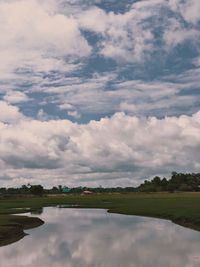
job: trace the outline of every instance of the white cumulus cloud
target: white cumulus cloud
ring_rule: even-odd
[[[198,171],[200,166],[199,150],[200,148],[200,113],[198,112],[192,116],[168,117],[162,119],[158,119],[154,117],[144,118],[140,118],[133,116],[128,116],[123,113],[117,113],[110,118],[103,118],[99,121],[92,121],[84,125],[79,125],[66,120],[48,121],[40,121],[25,119],[20,121],[16,124],[5,124],[3,121],[0,126],[0,158],[2,173],[6,173],[16,183],[20,183],[20,176],[27,180],[30,178],[35,182],[39,181],[45,184],[51,185],[55,180],[52,178],[58,179],[60,183],[74,185],[87,183],[92,185],[105,184],[115,185],[122,184],[135,185],[139,183],[139,179],[149,178],[150,176],[158,174],[165,174],[169,175],[171,171]]]
[[[16,122],[25,117],[22,115],[17,107],[10,105],[6,102],[4,101],[0,101],[0,122],[5,123],[18,123]]]
[[[29,99],[25,93],[24,92],[16,91],[11,91],[7,93],[3,98],[3,99],[9,103],[14,104],[28,101]]]
[[[48,5],[46,1],[44,3],[37,0],[24,1],[24,0],[14,0],[12,1],[0,1],[0,30],[1,34],[0,43],[0,55],[1,59],[0,66],[0,74],[5,76],[15,72],[19,69],[28,68],[33,71],[43,71],[54,70],[60,67],[64,70],[64,57],[71,56],[79,57],[88,56],[91,51],[90,47],[86,40],[82,35],[79,29],[76,19],[71,16],[67,16],[58,12],[56,5],[51,5],[52,1],[50,1]]]

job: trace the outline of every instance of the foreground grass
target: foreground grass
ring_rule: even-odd
[[[172,194],[168,193],[154,193],[150,194],[135,193],[131,194],[95,194],[87,196],[85,195],[58,195],[42,197],[19,197],[14,199],[0,200],[0,246],[16,241],[24,236],[23,230],[26,229],[38,226],[43,223],[40,219],[31,217],[11,215],[12,214],[27,212],[28,211],[33,212],[43,207],[66,205],[66,207],[72,207],[69,205],[74,205],[80,208],[102,208],[106,209],[110,212],[124,214],[146,216],[167,219],[171,220],[176,223],[189,228],[200,231],[200,193],[176,193]]]

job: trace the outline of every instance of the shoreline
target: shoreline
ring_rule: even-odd
[[[46,223],[39,218],[35,217],[22,216],[8,215],[8,217],[9,223],[0,225],[0,247],[8,245],[18,241],[27,235],[29,235],[23,231],[25,230],[32,229],[40,226]],[[1,219],[1,215],[0,217]]]
[[[140,216],[169,220],[176,224],[193,230],[200,231],[200,194],[193,194],[189,193],[179,194],[164,194],[158,193],[156,194],[99,194],[101,195],[94,194],[89,196],[75,195],[70,195],[62,196],[58,195],[54,196],[46,196],[38,198],[36,197],[16,198],[0,201],[0,246],[8,245],[21,239],[27,235],[24,230],[35,228],[40,226],[45,223],[39,218],[20,215],[11,215],[14,214],[21,214],[30,212],[36,216],[41,212],[42,208],[47,207],[56,207],[63,206],[63,208],[89,208],[104,209],[111,213]]]
[[[0,228],[0,247],[9,245],[18,241],[28,235],[28,234],[23,231],[26,230],[36,228],[44,224],[46,223],[39,218],[35,217],[31,217],[25,216],[26,220],[24,222],[20,219],[20,222],[21,223],[17,223],[19,217],[20,218],[21,218],[21,216],[16,216],[15,223],[10,224],[6,225],[1,225]],[[188,220],[182,219],[174,219],[151,216],[148,216],[135,214],[131,214],[125,213],[118,211],[107,210],[108,213],[112,213],[125,215],[134,216],[141,216],[161,219],[169,220],[173,223],[183,227],[189,228],[196,231],[200,231],[200,222],[193,222]],[[76,208],[81,208],[79,207],[73,207]]]

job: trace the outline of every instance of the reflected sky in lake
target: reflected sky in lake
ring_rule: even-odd
[[[200,233],[195,231],[178,226],[168,221],[156,219],[124,215],[110,214],[103,210],[45,208],[43,213],[39,217],[43,219],[46,223],[41,227],[27,231],[30,235],[26,237],[18,242],[8,246],[0,248],[0,265],[4,267],[99,267],[200,267]]]

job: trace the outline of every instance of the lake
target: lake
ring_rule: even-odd
[[[192,230],[176,225],[169,221],[144,217],[113,214],[109,214],[106,210],[86,209],[45,208],[39,217],[46,222],[43,226],[27,231],[29,235],[14,244],[0,248],[0,266],[5,267],[200,267],[200,232]]]

